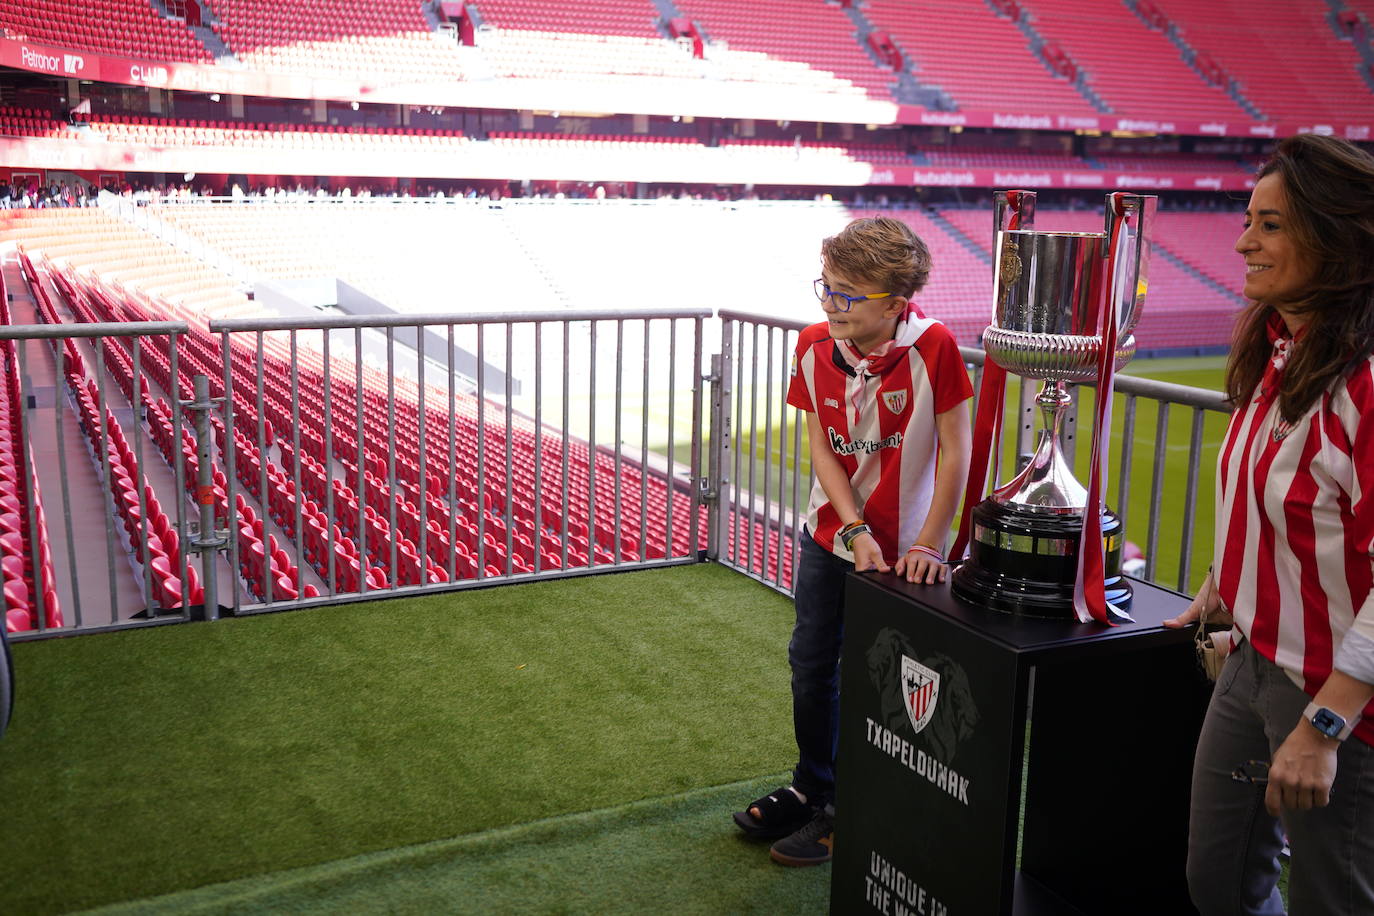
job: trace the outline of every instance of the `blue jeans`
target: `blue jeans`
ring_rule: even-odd
[[[844,587],[847,574],[854,566],[819,546],[809,532],[804,530],[794,585],[796,621],[788,652],[792,675],[794,730],[800,756],[793,775],[793,784],[812,804],[823,805],[834,801],[834,768],[838,737],[839,707],[839,663],[844,631]]]
[[[1279,668],[1257,653],[1247,639],[1230,655],[1217,681],[1196,751],[1192,789],[1188,873],[1191,896],[1203,916],[1277,916],[1285,911],[1277,886],[1282,832],[1286,832],[1292,853],[1288,884],[1290,911],[1295,916],[1366,916],[1374,911],[1374,748],[1352,736],[1341,745],[1330,805],[1305,811],[1283,811],[1282,823],[1268,814],[1263,805],[1264,789],[1231,780],[1231,771],[1248,760],[1267,760],[1297,724],[1309,697]]]

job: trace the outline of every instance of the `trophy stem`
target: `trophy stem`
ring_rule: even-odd
[[[1072,397],[1068,392],[1064,382],[1056,380],[1046,380],[1036,399],[1037,406],[1041,409],[1043,420],[1043,431],[1037,450],[1043,445],[1046,434],[1058,442],[1060,436],[1064,414],[1072,403]]]
[[[1041,409],[1044,421],[1035,452],[1024,469],[1011,481],[994,491],[991,498],[1000,504],[1016,506],[1031,512],[1060,515],[1080,515],[1087,501],[1087,491],[1070,470],[1060,445],[1060,434],[1065,413],[1073,400],[1062,381],[1047,379],[1035,402]]]

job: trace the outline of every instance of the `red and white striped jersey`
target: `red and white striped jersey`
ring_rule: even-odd
[[[831,447],[849,476],[857,507],[890,564],[916,539],[932,497],[938,445],[935,417],[972,397],[972,388],[954,338],[943,324],[913,312],[899,324],[895,339],[862,358],[848,342],[832,340],[824,321],[802,331],[796,348],[787,403],[816,415]],[[807,525],[816,542],[852,563],[853,556],[838,536],[840,521],[817,480],[812,488]]]
[[[1285,670],[1310,695],[1315,695],[1328,678],[1348,633],[1361,652],[1349,673],[1368,682],[1374,659],[1364,659],[1364,648],[1374,649],[1374,382],[1374,356],[1332,387],[1295,423],[1285,423],[1277,406],[1277,393],[1290,342],[1279,316],[1269,325],[1274,354],[1255,395],[1233,413],[1218,461],[1214,570],[1221,599],[1232,612],[1237,626],[1258,652]],[[1354,734],[1374,745],[1374,702],[1369,704]]]

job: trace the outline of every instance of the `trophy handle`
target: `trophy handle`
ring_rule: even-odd
[[[998,233],[1004,230],[1029,230],[1034,228],[1034,219],[1036,192],[1027,190],[996,190],[993,197],[994,230],[993,235],[994,251],[996,247]]]
[[[1158,201],[1155,195],[1140,195],[1117,191],[1108,194],[1105,221],[1105,232],[1109,243],[1103,254],[1112,264],[1107,278],[1109,294],[1115,297],[1117,327],[1123,336],[1130,333],[1142,313],[1148,288],[1148,273],[1154,222]],[[1120,252],[1113,243],[1118,228],[1128,233],[1129,249]]]

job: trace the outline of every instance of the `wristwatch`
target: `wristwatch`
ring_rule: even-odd
[[[1315,728],[1324,735],[1343,742],[1353,732],[1353,726],[1347,723],[1342,716],[1327,708],[1319,706],[1314,700],[1308,704],[1303,713],[1304,718]]]

